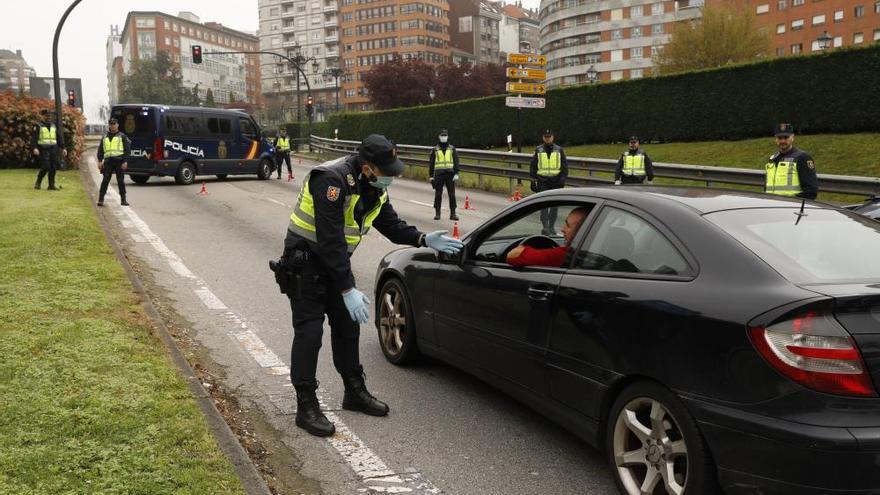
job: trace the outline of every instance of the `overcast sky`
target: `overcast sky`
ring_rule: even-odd
[[[105,47],[111,24],[122,26],[129,11],[161,11],[175,16],[182,10],[190,11],[200,17],[201,22],[214,21],[233,29],[255,33],[258,27],[258,0],[82,0],[68,18],[62,31],[59,46],[59,67],[61,77],[82,78],[86,114],[90,122],[97,123],[100,105],[106,104],[108,97]],[[38,77],[52,77],[52,45],[55,28],[63,13],[73,0],[0,0],[3,5],[0,14],[0,48],[14,51],[20,49],[24,58],[35,69]],[[537,7],[541,0],[523,0],[523,7]]]

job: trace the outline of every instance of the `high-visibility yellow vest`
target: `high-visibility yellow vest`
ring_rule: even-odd
[[[38,145],[43,146],[55,146],[57,143],[57,133],[56,128],[53,124],[48,127],[40,124],[40,133],[38,139]]]
[[[104,136],[103,143],[104,158],[122,156],[124,153],[124,144],[122,136],[118,134],[113,137]]]
[[[290,147],[289,138],[283,137],[279,137],[277,141],[277,150],[280,151],[289,151]]]
[[[538,146],[538,164],[537,175],[546,177],[559,175],[561,172],[561,155],[558,149],[555,146],[549,156],[547,154],[543,146]]]
[[[435,149],[435,157],[434,170],[440,170],[451,169],[454,167],[453,154],[452,146],[448,146],[445,152],[438,146]]]
[[[636,176],[645,176],[645,156],[640,150],[636,155],[624,154],[623,172],[625,175]]]
[[[766,171],[766,178],[765,191],[774,194],[788,196],[794,196],[802,192],[800,184],[796,161],[781,161],[777,163],[770,161],[765,165]]]
[[[358,225],[354,213],[361,196],[360,194],[351,194],[346,196],[344,202],[344,231],[348,254],[353,253],[361,241],[362,237],[369,231],[374,220],[378,215],[382,207],[388,200],[387,191],[382,190],[377,203],[364,217],[362,225]],[[323,173],[333,173],[325,170],[319,170],[323,167],[318,167],[306,175],[297,203],[293,208],[288,229],[302,237],[313,242],[317,242],[315,219],[314,199],[310,191],[309,179],[314,170]]]

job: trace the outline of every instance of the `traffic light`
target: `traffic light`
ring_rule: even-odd
[[[307,104],[308,106],[312,106],[313,104],[313,97],[312,95],[308,95],[307,100]]]
[[[72,107],[76,107],[76,98],[75,91],[73,90],[69,90],[68,93],[68,105]]]
[[[311,117],[313,113],[313,96],[308,94],[307,99],[306,108],[307,114]]]
[[[192,48],[192,59],[194,64],[201,64],[202,62],[202,47],[199,45],[194,45],[190,48]]]

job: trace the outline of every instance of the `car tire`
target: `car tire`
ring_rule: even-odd
[[[682,403],[672,392],[660,385],[652,382],[640,382],[626,388],[616,399],[608,414],[605,431],[606,452],[608,463],[620,493],[627,495],[647,493],[654,494],[674,494],[695,495],[714,494],[719,492],[716,477],[716,469],[707,446],[693,418]]]
[[[147,183],[150,177],[151,176],[145,175],[129,175],[129,178],[136,184],[142,185],[143,184]]]
[[[177,172],[175,176],[175,183],[182,185],[190,185],[195,182],[196,172],[195,168],[192,163],[188,162],[183,162],[179,167]]]
[[[220,180],[225,180],[228,176],[228,174],[216,174],[216,177]]]
[[[397,278],[390,278],[383,284],[376,302],[377,306],[377,312],[376,325],[381,348],[387,360],[393,364],[398,365],[410,364],[418,361],[422,357],[417,344],[415,323],[411,302],[403,282]]]
[[[257,173],[259,179],[264,180],[270,179],[273,171],[273,165],[271,160],[265,158],[260,161],[258,166]]]

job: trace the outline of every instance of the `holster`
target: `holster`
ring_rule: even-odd
[[[280,292],[287,295],[291,298],[301,297],[302,283],[302,275],[303,267],[308,258],[308,251],[300,249],[286,249],[281,257],[277,260],[270,260],[269,263],[270,270],[274,272],[276,282],[279,286]]]

